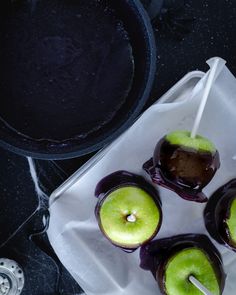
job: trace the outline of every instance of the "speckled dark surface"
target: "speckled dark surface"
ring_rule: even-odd
[[[236,40],[235,36],[236,22],[236,1],[221,0],[217,1],[190,0],[182,1],[165,1],[170,10],[164,11],[161,19],[153,20],[158,51],[158,69],[152,93],[149,101],[150,105],[167,90],[187,72],[197,69],[207,70],[206,59],[217,55],[226,59],[229,68],[236,76]],[[1,149],[0,154],[0,196],[1,204],[0,227],[0,257],[6,257],[13,258],[21,264],[25,272],[26,278],[26,285],[22,294],[41,295],[63,294],[70,295],[80,294],[81,289],[65,270],[61,268],[61,278],[57,287],[58,270],[55,263],[47,254],[53,255],[48,245],[45,237],[40,242],[46,252],[44,252],[35,244],[35,240],[29,238],[30,233],[39,231],[43,228],[42,215],[40,211],[19,229],[17,233],[9,240],[11,236],[19,227],[38,207],[38,199],[29,172],[28,163],[26,159]],[[40,181],[45,190],[49,194],[73,172],[83,164],[91,155],[82,158],[58,162],[36,160],[37,168]],[[146,0],[144,4],[148,7],[150,1]]]

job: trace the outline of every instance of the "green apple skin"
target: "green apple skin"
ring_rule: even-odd
[[[213,295],[220,295],[221,293],[220,288],[215,271],[208,257],[204,251],[199,248],[186,248],[179,251],[169,258],[166,264],[164,277],[166,294],[169,295],[203,295],[188,279],[190,275],[194,276],[197,280],[201,282]]]
[[[182,146],[188,148],[193,149],[197,151],[204,152],[214,153],[216,152],[216,148],[212,142],[206,138],[199,135],[198,136],[197,134],[195,138],[191,138],[191,133],[188,131],[178,130],[180,131],[175,131],[170,133],[166,135],[166,139],[170,144],[175,145]]]
[[[120,247],[128,249],[134,249],[153,238],[158,232],[161,222],[162,217],[160,208],[151,195],[150,195],[144,190],[138,187],[132,186],[124,186],[114,190],[105,197],[101,205],[99,215],[99,224],[102,231],[107,238],[114,244]],[[127,220],[127,217],[131,215],[135,216],[135,222],[131,222]]]
[[[226,220],[226,222],[229,232],[230,237],[229,237],[232,242],[236,245],[236,199],[235,197],[231,203],[231,206],[229,212],[229,216]]]

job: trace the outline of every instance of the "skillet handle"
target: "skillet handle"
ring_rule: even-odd
[[[195,17],[190,14],[187,18],[183,12],[187,9],[185,4],[185,0],[147,0],[144,5],[149,16],[153,26],[158,28],[162,27],[166,31],[165,34],[168,34],[173,37],[178,41],[180,41],[188,34],[192,32],[192,25],[195,21]]]
[[[147,3],[146,7],[145,7],[151,20],[153,20],[156,16],[160,14],[164,3],[164,0],[152,0],[148,1],[150,3]]]

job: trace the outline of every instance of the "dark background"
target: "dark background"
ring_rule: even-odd
[[[207,66],[205,62],[209,57],[219,56],[227,60],[227,66],[236,76],[236,0],[213,0],[205,1],[201,0],[189,1],[165,1],[162,14],[152,20],[155,33],[158,52],[156,80],[147,107],[155,101],[182,77],[188,72],[197,69],[207,71]],[[48,244],[45,235],[41,236],[34,235],[32,239],[30,234],[43,230],[42,217],[45,213],[41,210],[32,215],[39,206],[39,199],[30,175],[27,159],[4,150],[0,149],[0,204],[1,208],[0,221],[0,257],[6,257],[14,259],[22,265],[26,278],[25,288],[22,294],[40,295],[63,294],[71,295],[80,294],[81,290],[77,284],[55,258]],[[48,195],[72,173],[92,156],[88,155],[77,159],[62,161],[47,161],[37,160],[36,165],[41,187]],[[40,199],[41,208],[46,208],[47,200]],[[143,1],[144,5],[148,8],[150,1]]]

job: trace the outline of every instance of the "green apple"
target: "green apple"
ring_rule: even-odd
[[[172,256],[171,256],[166,264],[165,269],[165,274],[164,274],[166,294],[169,295],[202,295],[201,291],[200,291],[189,281],[189,277],[193,276],[214,295],[221,295],[220,287],[218,282],[217,277],[212,264],[205,252],[199,248],[195,247],[183,249],[177,252]]]
[[[219,153],[211,142],[207,139],[198,135],[192,139],[189,131],[176,131],[168,134],[159,141],[154,151],[153,162],[155,167],[154,180],[157,184],[161,185],[174,191],[183,198],[188,200],[200,202],[206,202],[207,200],[206,196],[202,193],[202,189],[211,181],[220,166],[220,162]],[[160,176],[155,177],[155,173]]]
[[[99,212],[100,226],[102,231],[109,240],[114,244],[123,248],[132,249],[136,248],[153,238],[157,232],[159,228],[161,220],[161,210],[151,195],[150,195],[144,190],[138,187],[128,185],[116,189],[107,195],[102,204]]]
[[[228,227],[230,236],[230,238],[236,245],[236,197],[232,202],[231,204],[229,217],[226,219],[226,223]]]
[[[170,144],[175,145],[181,146],[199,151],[212,153],[216,153],[216,149],[213,143],[206,138],[199,135],[195,135],[197,136],[195,138],[191,138],[191,133],[188,131],[175,131],[166,135],[166,139]]]

